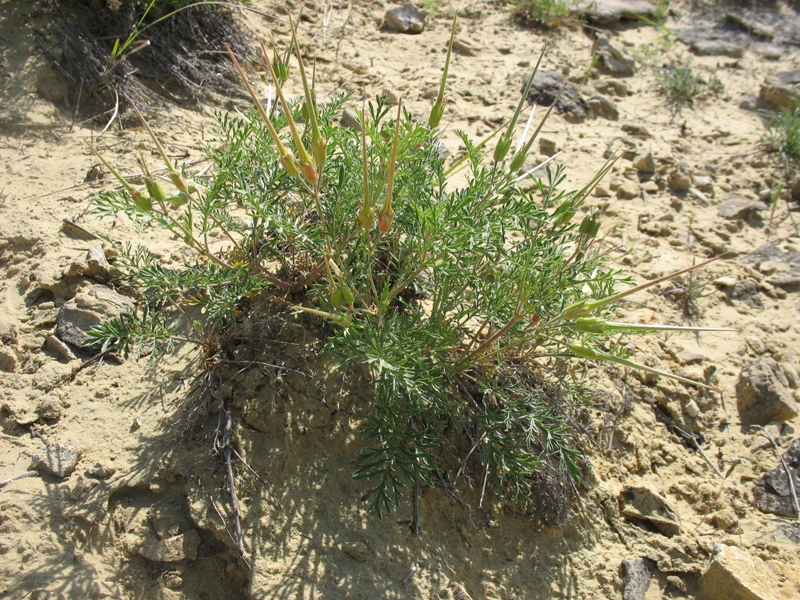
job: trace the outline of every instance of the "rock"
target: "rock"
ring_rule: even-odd
[[[632,181],[624,181],[616,190],[616,194],[618,198],[623,199],[632,199],[640,197],[640,188],[638,184]]]
[[[686,366],[684,365],[698,364],[702,362],[705,358],[705,356],[688,350],[684,350],[679,353],[677,357],[681,365]]]
[[[66,344],[54,335],[50,334],[45,339],[44,347],[60,356],[63,359],[68,361],[75,360],[77,358],[67,344]]]
[[[390,105],[395,106],[399,103],[400,97],[398,93],[393,90],[389,88],[385,88],[382,90],[382,94],[386,99],[386,103]]]
[[[111,266],[106,257],[105,252],[102,247],[98,246],[89,249],[86,256],[82,262],[74,262],[65,273],[66,276],[73,277],[83,276],[91,278],[101,283],[107,283],[114,277],[120,274],[119,270]]]
[[[767,109],[777,111],[785,108],[791,110],[797,107],[797,95],[800,91],[800,70],[794,70],[792,71],[780,72],[769,78],[760,88],[760,98]]]
[[[18,362],[16,354],[12,349],[0,343],[0,371],[11,373],[16,372],[18,366]]]
[[[60,399],[52,396],[46,396],[39,401],[36,411],[39,417],[39,418],[47,420],[56,420],[60,418],[63,410],[63,405]]]
[[[738,525],[739,520],[735,512],[730,508],[725,508],[715,513],[712,517],[712,522],[716,528],[724,531],[732,528]]]
[[[743,367],[736,385],[737,399],[740,417],[747,423],[765,425],[771,421],[784,422],[798,416],[798,406],[788,388],[788,382],[783,372],[775,360],[767,356],[759,356],[747,365]]]
[[[731,294],[732,298],[741,302],[752,308],[763,309],[764,305],[759,290],[758,283],[750,277],[736,283],[733,287]]]
[[[626,517],[650,522],[658,531],[667,536],[671,537],[680,533],[681,525],[679,516],[662,492],[656,489],[646,482],[638,485],[630,485],[623,488],[618,497],[621,514]]]
[[[655,5],[645,0],[588,0],[578,4],[578,11],[590,21],[597,24],[607,24],[622,20],[638,20],[641,16],[652,20],[655,16],[656,10]]]
[[[623,595],[623,600],[644,600],[646,593],[650,586],[652,576],[656,568],[656,563],[652,560],[648,558],[625,559],[622,563]]]
[[[800,253],[796,252],[784,252],[772,243],[767,242],[752,252],[741,258],[741,262],[748,264],[755,263],[759,263],[767,261],[771,261],[795,264],[800,264]]]
[[[543,136],[539,138],[539,148],[541,153],[547,156],[552,156],[557,153],[560,149],[558,143],[554,140],[547,137]]]
[[[770,42],[775,36],[774,32],[769,28],[760,24],[754,20],[748,19],[736,13],[725,13],[725,20],[731,24],[737,26],[753,36],[759,37]]]
[[[559,114],[570,113],[575,120],[583,120],[591,113],[591,109],[583,95],[579,94],[578,85],[568,82],[560,72],[553,70],[539,70],[535,76],[528,95],[528,101],[543,106],[551,107],[558,97],[555,109]],[[529,76],[525,76],[523,83],[523,89],[527,85]],[[564,90],[559,97],[562,86]]]
[[[587,97],[587,102],[594,116],[601,117],[610,120],[619,120],[619,110],[613,102],[605,96],[596,94]]]
[[[87,476],[99,479],[108,479],[116,473],[116,467],[99,462],[98,462],[85,471]]]
[[[387,29],[401,33],[417,34],[422,33],[425,27],[428,11],[411,3],[406,3],[401,6],[392,8],[387,11],[384,17],[384,22]]]
[[[100,345],[96,344],[90,348],[83,346],[89,339],[88,332],[96,325],[117,317],[133,308],[133,301],[102,285],[94,285],[86,292],[80,292],[72,299],[63,305],[58,314],[57,320],[56,335],[63,341],[83,350],[98,350]]]
[[[733,220],[744,220],[754,211],[767,210],[769,207],[761,201],[754,199],[735,193],[730,193],[724,197],[718,206],[719,213],[722,217]]]
[[[355,110],[351,108],[345,108],[343,112],[341,117],[340,124],[343,127],[349,128],[359,132],[362,130],[359,117]]]
[[[602,33],[598,33],[594,43],[594,53],[599,57],[598,66],[602,72],[613,76],[624,77],[634,76],[636,63],[634,58],[625,51],[612,45],[608,37]]]
[[[756,505],[761,511],[788,517],[796,517],[788,477],[792,477],[796,492],[800,494],[800,438],[797,438],[782,457],[788,471],[788,476],[782,465],[771,471],[765,473],[755,490]]]
[[[800,177],[797,177],[793,182],[791,188],[791,196],[794,201],[800,201]]]
[[[727,56],[740,59],[744,54],[747,38],[742,34],[722,28],[691,27],[682,29],[674,30],[677,39],[690,47],[695,54],[703,56]]]
[[[770,575],[771,571],[766,563],[760,559],[739,548],[722,544],[715,544],[711,562],[708,568],[700,580],[701,600],[776,600],[780,597],[778,588],[774,582],[777,577]]]
[[[686,192],[692,187],[693,183],[692,176],[682,169],[678,168],[669,174],[668,183],[671,190],[675,192]]]
[[[462,38],[455,38],[453,41],[453,51],[458,54],[471,57],[477,56],[480,50],[478,46],[471,42]]]
[[[528,95],[528,101],[543,106],[551,107],[558,97],[555,108],[556,112],[574,121],[581,121],[590,116],[598,116],[610,119],[618,119],[618,110],[610,99],[584,87],[580,89],[577,84],[567,81],[560,72],[552,70],[541,70],[536,73]],[[527,84],[529,76],[525,76],[523,80],[523,89]],[[559,95],[563,87],[563,92]]]
[[[360,541],[355,543],[342,543],[340,547],[341,551],[355,560],[359,562],[366,562],[372,554],[367,546],[364,542]]]
[[[633,161],[633,167],[639,171],[645,173],[656,173],[656,163],[651,151],[646,153],[637,155]]]
[[[47,443],[39,453],[32,456],[32,468],[59,478],[66,478],[74,471],[80,458],[80,451],[74,444],[64,445],[53,443]]]
[[[198,548],[201,541],[200,536],[197,531],[192,529],[184,533],[168,538],[156,539],[153,535],[148,535],[143,542],[135,547],[135,554],[153,562],[164,563],[173,563],[188,559],[196,561]]]

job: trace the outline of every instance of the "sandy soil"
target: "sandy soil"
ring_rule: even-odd
[[[280,355],[310,377],[259,369],[242,377],[238,442],[259,478],[240,467],[237,474],[249,564],[239,558],[226,528],[229,509],[221,463],[207,438],[177,443],[174,434],[199,365],[197,352],[185,348],[158,364],[139,362],[88,364],[69,355],[53,336],[59,306],[95,282],[78,273],[88,251],[101,243],[63,221],[122,240],[137,235],[168,260],[180,260],[179,252],[149,231],[138,234],[125,223],[99,222],[86,212],[91,198],[114,185],[85,146],[92,139],[127,173],[136,173],[133,150],[150,148],[142,130],[113,127],[102,136],[64,104],[67,89],[40,55],[35,36],[47,23],[41,2],[0,1],[0,166],[0,481],[26,472],[45,444],[73,445],[81,452],[76,471],[64,479],[38,472],[0,487],[0,598],[459,598],[455,583],[473,598],[622,598],[622,560],[648,557],[658,566],[646,598],[695,598],[715,544],[738,546],[765,562],[763,574],[781,598],[800,598],[800,533],[791,523],[754,507],[755,480],[780,464],[768,441],[739,419],[735,386],[742,367],[761,354],[798,369],[800,350],[797,289],[770,285],[768,278],[786,267],[776,263],[746,264],[741,259],[768,241],[787,253],[800,251],[794,203],[779,200],[770,229],[769,210],[741,221],[720,217],[717,204],[730,193],[766,199],[782,180],[781,164],[759,146],[765,127],[756,113],[739,107],[770,75],[799,67],[798,48],[751,40],[742,58],[697,55],[659,29],[637,21],[612,26],[612,43],[637,57],[635,74],[622,79],[628,93],[611,96],[620,119],[590,118],[576,124],[554,114],[542,134],[562,150],[570,186],[582,186],[605,160],[604,152],[631,144],[635,153],[653,152],[658,172],[642,181],[629,158],[619,161],[603,187],[633,186],[634,198],[596,197],[591,202],[605,210],[603,232],[626,246],[612,259],[639,281],[654,278],[708,256],[725,255],[699,275],[705,293],[690,320],[668,285],[640,294],[623,315],[627,319],[738,328],[739,333],[657,336],[632,341],[635,359],[692,376],[713,377],[725,396],[701,394],[668,380],[596,369],[596,405],[591,411],[596,442],[585,449],[591,468],[568,524],[560,529],[542,527],[493,500],[475,512],[442,488],[422,490],[423,535],[409,533],[410,502],[382,522],[365,511],[363,483],[352,480],[352,462],[359,452],[357,386],[332,400],[326,392],[344,384],[312,340],[292,329],[274,333],[261,355],[266,363]],[[365,89],[370,97],[388,90],[404,98],[413,114],[427,115],[430,90],[438,85],[450,23],[450,5],[442,1],[420,36],[383,32],[378,25],[390,3],[306,3],[301,38],[308,54],[317,57],[317,82],[323,93]],[[461,14],[459,38],[473,47],[474,55],[454,55],[443,141],[451,153],[458,152],[457,128],[481,139],[514,110],[524,72],[548,41],[544,66],[578,78],[591,66],[592,40],[582,31],[537,32],[511,23],[506,5],[460,0],[451,3]],[[153,120],[171,155],[202,160],[212,105],[205,113],[175,108]],[[680,516],[680,533],[671,537],[620,513],[620,492],[633,484],[660,490]],[[718,77],[725,91],[681,105],[669,102],[653,70],[664,65],[686,65],[707,79]],[[255,39],[286,43],[288,26],[260,14],[243,16]],[[157,534],[166,539],[183,535],[177,562],[147,560],[140,555]],[[693,176],[702,194],[670,191],[668,174],[679,166]],[[679,3],[665,25],[677,29],[711,13]],[[772,430],[783,452],[797,436],[797,417]],[[732,297],[733,283],[754,280],[755,296]],[[697,433],[703,454],[675,432],[674,425]],[[277,2],[253,0],[253,8],[275,15]],[[616,417],[625,401],[633,402],[629,417]],[[589,77],[587,91],[610,78]],[[792,10],[782,5],[783,19],[799,19]]]

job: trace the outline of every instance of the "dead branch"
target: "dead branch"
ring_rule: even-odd
[[[16,480],[24,478],[36,476],[40,473],[37,472],[39,471],[31,470],[13,476],[4,480],[0,480],[0,489],[4,487],[8,484]]]
[[[794,478],[785,461],[775,440],[767,429],[759,425],[754,425],[764,436],[768,438],[779,460],[788,480],[795,513],[795,518],[800,519],[800,504],[798,500],[797,492],[794,483]]]

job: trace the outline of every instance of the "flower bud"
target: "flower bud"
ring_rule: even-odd
[[[386,233],[390,230],[394,217],[395,211],[391,209],[387,210],[383,208],[378,211],[378,228],[381,233]]]
[[[297,160],[292,154],[287,154],[279,158],[279,161],[285,169],[289,175],[295,177],[299,175],[300,171],[300,166]]]
[[[444,104],[438,101],[432,106],[428,124],[430,128],[434,128],[438,126],[442,118],[444,110]]]
[[[571,319],[583,316],[589,314],[590,310],[587,306],[586,301],[580,301],[567,306],[562,312],[561,317],[565,319]]]
[[[595,350],[591,348],[578,343],[574,343],[569,345],[570,351],[574,353],[578,357],[590,360],[595,360],[599,358],[599,356]]]
[[[360,227],[365,230],[370,230],[373,225],[375,212],[373,208],[368,204],[364,204],[359,212],[357,220]]]
[[[587,214],[582,221],[579,227],[579,234],[594,238],[599,231],[600,223],[595,214]]]
[[[527,153],[523,151],[515,153],[512,158],[510,164],[510,173],[517,173],[522,167],[524,163],[527,158]]]
[[[163,188],[158,181],[156,181],[153,177],[147,176],[144,179],[146,188],[152,202],[156,202],[160,204],[164,203],[166,200],[166,194]]]
[[[344,303],[343,294],[340,285],[339,287],[334,288],[330,295],[331,304],[335,309],[339,309]]]
[[[316,183],[319,178],[318,172],[314,164],[310,162],[304,162],[300,164],[304,176],[308,182],[313,184]]]
[[[144,212],[150,212],[152,209],[152,202],[151,198],[143,194],[139,191],[132,187],[130,193],[137,208]]]
[[[344,328],[349,327],[352,323],[352,315],[348,313],[339,314],[337,313],[330,316],[331,320],[336,324]]]
[[[493,160],[498,163],[503,161],[510,149],[512,141],[510,135],[503,134],[499,139],[493,155]]]
[[[345,304],[352,305],[355,300],[354,294],[350,288],[346,284],[342,283],[338,288],[341,294],[341,296]]]
[[[183,192],[177,193],[179,194],[168,197],[166,201],[171,205],[173,209],[177,209],[189,202],[189,196]]]
[[[609,328],[605,320],[599,317],[580,317],[575,320],[574,327],[579,331],[590,333],[603,333],[609,330]]]
[[[185,179],[181,174],[176,171],[170,171],[169,176],[171,181],[179,191],[185,193],[189,193],[189,185]]]
[[[311,147],[313,157],[317,166],[321,169],[325,163],[327,158],[327,145],[328,141],[323,138],[320,138],[316,140],[312,140]]]

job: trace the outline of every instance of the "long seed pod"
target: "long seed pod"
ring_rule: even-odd
[[[392,207],[393,192],[396,164],[399,142],[399,130],[402,111],[402,100],[398,104],[398,111],[395,125],[393,146],[391,158],[389,164],[389,168],[386,198],[383,206],[378,212],[378,226],[381,233],[387,233],[391,227],[395,212]]]
[[[444,95],[446,87],[446,82],[448,74],[457,22],[457,13],[454,17],[448,47],[445,64],[443,72],[438,95],[430,113],[428,126],[432,128],[438,127],[444,112]]]
[[[286,167],[287,163],[291,164],[290,160],[286,159],[287,156],[292,156],[290,152],[284,145],[256,94],[245,73],[230,47],[226,46],[227,50],[253,101],[266,126],[269,133],[275,143],[278,150],[280,162]],[[296,173],[291,173],[289,174],[296,175]],[[295,164],[297,159],[294,159]]]
[[[316,182],[318,178],[318,174],[313,164],[312,159],[304,145],[300,134],[282,90],[278,79],[267,52],[265,44],[262,41],[261,46],[263,55],[274,83],[276,87],[276,91],[293,137],[298,150],[300,166],[306,178],[309,182]]]

